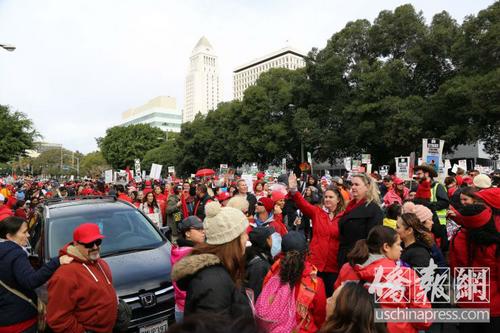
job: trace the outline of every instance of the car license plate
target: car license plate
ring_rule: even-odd
[[[143,327],[140,328],[139,333],[166,333],[168,329],[168,321],[166,320],[159,322],[159,323]]]

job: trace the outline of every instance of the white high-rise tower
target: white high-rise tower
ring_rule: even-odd
[[[183,116],[183,122],[187,122],[192,121],[197,113],[207,114],[209,110],[215,109],[221,100],[222,92],[222,84],[219,75],[218,59],[209,41],[203,36],[197,43],[192,52],[188,73],[186,77],[186,81],[185,102]]]

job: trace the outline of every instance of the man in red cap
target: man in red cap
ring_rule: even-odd
[[[82,333],[88,331],[99,333],[112,332],[116,320],[117,310],[117,295],[112,283],[111,271],[108,265],[100,256],[100,245],[104,237],[99,230],[99,226],[93,223],[83,223],[74,230],[73,241],[60,250],[61,255],[66,254],[74,259],[71,264],[62,266],[54,274],[48,283],[47,323],[55,333],[64,332]]]
[[[271,226],[282,236],[287,233],[287,229],[283,222],[281,211],[280,207],[276,207],[277,211],[275,211],[275,202],[271,198],[263,197],[258,200],[255,209],[254,227],[264,227]]]

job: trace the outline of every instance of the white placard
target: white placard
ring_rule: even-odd
[[[362,154],[362,160],[361,158],[362,162],[360,163],[365,164],[370,164],[371,162],[371,155],[369,154]]]
[[[153,179],[160,179],[161,177],[161,175],[162,165],[157,164],[153,163],[151,166],[150,174],[150,178]]]
[[[396,175],[397,177],[405,180],[410,179],[410,174],[409,176],[410,168],[410,157],[408,156],[406,157],[397,157],[395,158],[396,166]]]
[[[173,166],[169,166],[168,169],[168,173],[175,173],[175,167]]]
[[[467,171],[467,161],[464,159],[458,161],[458,165],[462,170]]]
[[[456,174],[458,170],[459,166],[458,164],[454,164],[452,170],[451,169],[452,173]]]
[[[344,158],[344,166],[347,171],[351,171],[352,169],[351,157],[346,157],[348,158]]]
[[[423,139],[422,150],[422,160],[428,165],[434,168],[437,174],[443,169],[442,162],[442,155],[444,144],[444,140],[434,139]]]
[[[139,159],[135,159],[134,161],[135,167],[135,176],[141,177],[141,168],[140,161]]]
[[[254,192],[253,187],[253,176],[250,174],[245,174],[241,176],[241,179],[245,180],[246,183],[248,188],[248,191],[253,193]]]
[[[113,182],[113,170],[106,170],[105,173],[105,183],[107,183],[108,184]]]
[[[389,165],[382,165],[379,170],[379,173],[381,177],[386,177],[384,176],[388,175],[389,169]]]

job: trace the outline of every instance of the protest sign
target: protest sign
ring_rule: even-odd
[[[361,163],[364,164],[370,164],[371,162],[371,155],[369,154],[362,154],[361,157]]]
[[[253,185],[253,176],[250,174],[245,174],[241,176],[241,179],[245,180],[246,183],[248,188],[248,191],[252,193],[254,192]]]
[[[425,163],[435,169],[436,173],[440,173],[442,170],[442,155],[444,144],[444,140],[434,139],[423,139],[422,152],[422,158]]]
[[[286,174],[286,158],[283,158],[282,161],[281,170],[282,174]]]
[[[379,173],[381,177],[384,177],[388,175],[389,169],[389,165],[382,165],[379,169]]]
[[[454,164],[452,169],[451,172],[455,174],[457,173],[459,166],[458,164]]]
[[[467,171],[467,161],[463,159],[458,161],[458,165],[462,170]]]
[[[351,157],[346,157],[348,158],[344,158],[344,166],[345,168],[349,173],[352,169],[352,165],[351,161],[352,161]]]
[[[410,157],[408,156],[406,157],[397,157],[395,158],[396,166],[396,176],[399,178],[404,179],[406,180],[411,178],[410,171]]]
[[[171,173],[175,173],[175,166],[170,166],[169,165],[168,170],[169,175]]]
[[[141,168],[140,161],[139,159],[135,159],[134,161],[135,167],[135,176],[141,177]]]
[[[113,170],[106,170],[105,173],[105,183],[107,183],[108,184],[113,182]]]
[[[150,173],[150,178],[153,179],[160,179],[161,177],[161,175],[162,165],[157,164],[153,163],[152,162]]]
[[[351,171],[355,173],[364,172],[362,171],[361,170],[361,161],[359,160],[354,160],[350,161],[352,162],[352,167]]]

